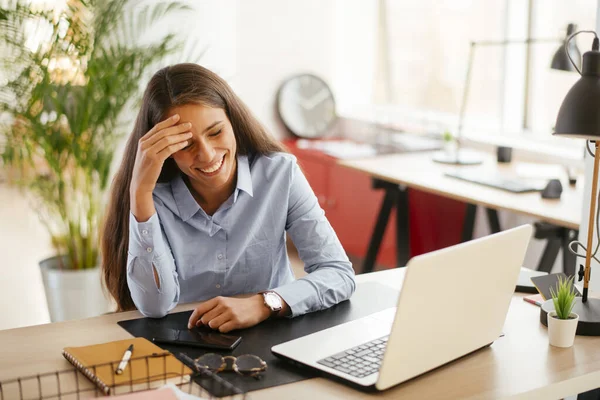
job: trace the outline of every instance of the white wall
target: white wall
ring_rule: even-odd
[[[237,1],[236,38],[236,72],[230,82],[237,93],[256,115],[277,138],[284,138],[287,134],[276,115],[275,102],[277,89],[284,80],[295,74],[307,72],[320,76],[331,86],[338,104],[338,109],[371,103],[373,87],[372,77],[376,62],[375,47],[377,0],[307,0],[303,1],[285,0]]]
[[[283,127],[279,125],[274,108],[276,92],[280,84],[287,78],[298,73],[308,72],[318,75],[327,81],[331,81],[334,74],[334,25],[335,5],[334,1],[310,0],[301,1],[285,0],[277,1],[267,0],[237,1],[236,20],[236,45],[237,51],[236,72],[231,81],[234,90],[274,135],[280,138],[284,137]]]
[[[251,1],[235,0],[225,0],[217,2],[204,0],[186,0],[195,10],[183,16],[179,15],[163,20],[156,30],[141,39],[144,43],[168,32],[176,34],[185,41],[184,53],[168,57],[164,65],[185,61],[195,61],[186,56],[193,54],[196,49],[209,49],[198,62],[223,77],[266,127],[278,138],[285,138],[287,133],[276,116],[275,102],[277,90],[284,80],[298,73],[313,73],[324,79],[333,89],[339,108],[346,109],[372,103],[373,73],[376,66],[376,46],[377,0],[255,0]],[[123,118],[132,126],[138,109],[130,109]]]

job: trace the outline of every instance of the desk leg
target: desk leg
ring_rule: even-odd
[[[472,240],[473,236],[477,206],[473,204],[467,204],[467,208],[463,224],[463,228],[461,242],[466,242]],[[501,229],[498,215],[497,210],[488,208],[486,208],[486,212],[491,233],[497,233],[501,231]]]
[[[488,208],[486,208],[489,226],[492,234],[500,232],[501,230],[499,219],[498,215],[497,210]]]
[[[463,226],[461,242],[466,242],[471,240],[473,236],[475,218],[477,206],[473,204],[467,204],[467,208],[463,224]]]
[[[554,238],[547,238],[547,243],[541,257],[538,265],[537,270],[549,273],[551,272],[553,266],[561,246],[560,245],[560,241]]]
[[[566,275],[571,276],[575,275],[576,271],[576,257],[569,250],[569,243],[578,235],[578,231],[561,227],[545,222],[537,222],[533,224],[535,228],[534,237],[538,239],[546,239],[547,243],[538,265],[538,270],[550,273],[560,250],[562,250],[563,271]]]
[[[396,235],[397,267],[405,267],[410,257],[410,232],[408,188],[406,187],[399,187],[397,194],[396,221]]]
[[[372,235],[367,253],[363,266],[363,273],[373,272],[376,259],[379,249],[389,218],[391,211],[395,204],[399,203],[398,198],[399,189],[397,183],[396,185],[383,181],[377,179],[373,179],[373,187],[377,189],[381,188],[385,189],[385,195],[378,217],[375,228]]]

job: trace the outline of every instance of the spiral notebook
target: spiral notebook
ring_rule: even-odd
[[[124,340],[79,347],[65,347],[61,354],[83,374],[95,384],[105,394],[114,394],[162,386],[166,383],[172,383],[177,384],[189,382],[192,370],[186,366],[173,355],[157,346],[145,338],[133,338]],[[132,343],[134,347],[130,361],[122,374],[118,375],[114,372],[126,350]]]

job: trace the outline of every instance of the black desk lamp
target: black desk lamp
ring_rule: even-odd
[[[553,57],[551,63],[551,69],[574,72],[580,68],[581,53],[577,47],[575,42],[570,42],[569,38],[575,33],[576,25],[571,23],[567,28],[567,32],[562,46],[558,48]],[[572,63],[568,55],[572,55],[575,59],[576,64]],[[568,54],[564,49],[568,46]]]
[[[596,146],[593,154],[589,147],[589,143],[586,143],[587,150],[594,159],[591,196],[589,214],[587,242],[586,246],[577,241],[571,242],[570,246],[577,244],[585,249],[585,255],[581,255],[573,251],[579,257],[585,257],[585,267],[580,265],[579,276],[579,281],[584,280],[583,296],[576,301],[573,311],[580,316],[576,334],[600,336],[600,299],[588,298],[588,288],[590,277],[592,257],[598,261],[595,256],[598,251],[599,246],[592,250],[595,218],[597,234],[600,240],[600,227],[598,223],[598,213],[596,213],[598,175],[600,160],[600,64],[599,38],[594,31],[580,31],[570,36],[565,45],[566,56],[571,60],[568,43],[576,35],[583,32],[594,33],[592,49],[583,55],[582,71],[573,62],[573,65],[581,77],[568,92],[559,110],[554,135],[575,138],[585,139]],[[542,306],[541,321],[547,325],[547,311],[553,311],[553,307],[546,302]]]
[[[476,155],[461,153],[460,151],[462,139],[464,116],[466,108],[471,80],[471,74],[473,65],[475,48],[478,46],[505,46],[513,44],[548,43],[561,42],[565,45],[561,45],[554,54],[550,67],[555,70],[570,71],[575,71],[579,69],[571,63],[565,53],[564,49],[573,33],[575,29],[575,24],[569,24],[567,28],[567,34],[564,39],[555,38],[549,39],[531,39],[519,40],[487,41],[471,42],[467,70],[459,115],[457,135],[457,148],[453,155],[445,152],[436,153],[433,158],[434,161],[447,164],[464,165],[476,165],[482,163],[482,159]],[[571,53],[578,55],[577,59],[579,62],[580,53],[574,41],[570,45]]]

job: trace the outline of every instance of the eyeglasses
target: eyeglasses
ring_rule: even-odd
[[[262,372],[266,371],[267,367],[267,363],[257,356],[248,354],[236,357],[234,356],[221,356],[220,354],[212,353],[207,353],[193,360],[194,364],[198,369],[205,370],[209,370],[213,372],[233,371],[242,376],[250,376],[259,379]]]

